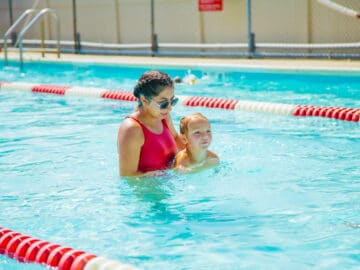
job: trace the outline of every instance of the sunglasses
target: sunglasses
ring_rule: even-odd
[[[168,108],[169,105],[174,106],[178,103],[179,99],[179,98],[176,97],[171,100],[172,101],[166,100],[161,102],[157,102],[152,99],[151,100],[152,102],[153,100],[156,105],[157,105],[159,109],[164,109]]]

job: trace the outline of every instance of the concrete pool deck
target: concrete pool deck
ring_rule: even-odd
[[[167,57],[135,56],[101,55],[69,54],[61,54],[60,59],[57,58],[55,54],[47,53],[44,58],[41,57],[41,53],[26,52],[24,55],[24,62],[29,61],[50,61],[73,62],[100,63],[117,64],[148,65],[181,66],[188,66],[199,67],[203,66],[226,67],[253,68],[275,69],[284,70],[313,70],[336,71],[347,71],[360,72],[360,60],[313,59],[256,59],[234,58],[208,58],[202,57],[196,58],[174,57]],[[15,52],[9,52],[8,57],[11,60],[19,60],[19,53]],[[1,51],[0,59],[4,59],[4,55]]]

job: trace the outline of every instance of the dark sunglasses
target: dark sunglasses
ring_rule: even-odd
[[[180,98],[174,97],[171,101],[167,100],[160,102],[160,103],[155,101],[152,99],[150,100],[155,102],[154,103],[160,108],[158,109],[164,109],[168,108],[169,105],[174,106],[178,103],[179,99]]]

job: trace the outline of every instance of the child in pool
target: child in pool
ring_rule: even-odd
[[[175,168],[183,172],[190,172],[197,171],[204,168],[215,166],[219,164],[219,157],[214,153],[207,149],[211,143],[212,139],[211,126],[209,121],[206,117],[199,113],[195,113],[190,115],[183,117],[180,122],[180,135],[185,145],[185,149],[184,149],[177,153],[175,160]]]

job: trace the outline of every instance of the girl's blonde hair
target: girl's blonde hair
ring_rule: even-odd
[[[186,134],[188,131],[188,126],[190,121],[195,118],[202,119],[208,121],[209,121],[207,117],[206,117],[200,113],[193,113],[193,114],[182,117],[180,121],[180,134],[186,135]]]

